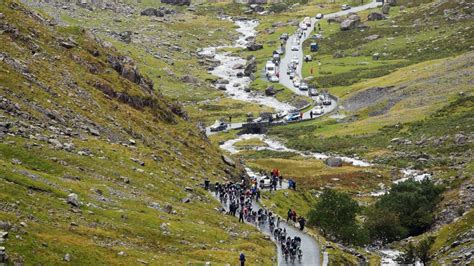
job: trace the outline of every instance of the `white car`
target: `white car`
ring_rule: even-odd
[[[317,19],[321,19],[325,16],[321,13],[318,13],[315,17]]]
[[[299,88],[301,84],[301,80],[300,82],[299,78],[294,78],[293,81],[293,85],[297,88]]]
[[[287,116],[288,115],[288,111],[282,111],[278,112],[275,116],[276,119],[281,119]]]
[[[261,188],[271,187],[271,178],[267,176],[265,176],[261,178],[259,182]]]
[[[291,50],[294,51],[298,51],[299,50],[299,46],[295,44],[296,45],[292,45]]]
[[[347,10],[351,9],[351,6],[346,4],[345,4],[341,6],[341,10]]]
[[[299,85],[299,89],[305,91],[309,89],[308,84],[304,82],[301,82],[300,87]]]
[[[316,107],[312,109],[313,115],[320,115],[324,113],[324,108],[322,106],[318,105]]]
[[[279,82],[279,77],[275,75],[273,75],[269,77],[269,81],[272,82]]]
[[[331,97],[330,99],[329,95],[325,94],[323,97],[322,101],[323,103],[323,105],[331,105]]]
[[[300,26],[301,29],[303,30],[307,30],[308,28],[308,26],[304,23],[303,22]]]
[[[217,121],[210,127],[210,131],[212,132],[221,131],[227,129],[228,125],[227,123],[221,121]]]
[[[296,55],[294,56],[293,56],[290,62],[294,64],[299,64],[299,59],[297,55]]]

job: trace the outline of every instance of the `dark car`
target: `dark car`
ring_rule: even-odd
[[[228,125],[228,124],[224,122],[220,122],[216,121],[216,123],[210,127],[210,131],[214,132],[219,131],[221,131],[227,129]]]

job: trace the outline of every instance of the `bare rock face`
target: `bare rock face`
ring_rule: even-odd
[[[252,43],[247,46],[247,50],[252,51],[256,51],[262,49],[263,49],[263,45],[258,43]]]
[[[71,205],[75,207],[80,207],[80,205],[81,205],[77,194],[73,193],[72,193],[68,195],[67,202]]]
[[[135,83],[148,90],[152,91],[154,85],[152,80],[140,74],[132,59],[127,56],[108,56],[108,60],[113,69],[114,69],[123,77]]]

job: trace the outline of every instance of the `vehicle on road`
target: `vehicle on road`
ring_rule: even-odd
[[[279,119],[281,119],[287,116],[288,115],[288,111],[281,111],[277,113],[276,113],[274,117],[274,118],[278,120]]]
[[[318,40],[322,40],[323,38],[322,34],[317,33],[319,34],[314,34],[312,37],[313,39]]]
[[[308,84],[304,82],[301,82],[299,88],[300,90],[305,91],[309,89]]]
[[[331,105],[331,99],[328,94],[324,94],[322,99],[323,105]]]
[[[280,61],[280,54],[276,53],[274,53],[272,57],[272,61],[276,64],[278,64]]]
[[[222,121],[217,121],[211,126],[210,127],[210,131],[213,132],[221,131],[227,129],[228,125],[228,124]]]
[[[299,88],[301,84],[301,82],[299,78],[300,77],[296,77],[294,78],[293,79],[293,85],[297,88]]]
[[[308,93],[308,94],[310,97],[313,96],[317,96],[318,94],[318,93],[317,89],[313,87],[314,88],[309,88]]]
[[[270,82],[276,83],[279,82],[279,77],[277,75],[273,75],[268,78]]]
[[[317,43],[314,42],[310,44],[310,48],[311,52],[317,52],[319,49],[319,47]]]
[[[299,45],[297,45],[295,44],[291,46],[291,50],[294,51],[299,51]]]
[[[300,113],[298,112],[293,112],[289,114],[285,117],[285,121],[296,121],[301,119]]]
[[[265,176],[261,178],[259,182],[260,186],[260,188],[267,188],[271,187],[271,178],[267,176]]]
[[[341,10],[347,10],[351,9],[351,6],[346,4],[344,4],[341,6]]]
[[[270,61],[267,61],[266,65],[265,66],[265,73],[267,77],[271,77],[270,76],[276,75],[277,72],[277,68],[274,62]]]
[[[322,107],[324,106],[318,105],[316,106],[312,109],[313,115],[322,115],[324,112],[324,108]]]
[[[317,19],[321,19],[325,16],[321,13],[318,13],[315,17]]]
[[[296,75],[295,71],[292,71],[289,75],[290,79],[294,79]]]
[[[297,55],[296,55],[294,56],[293,56],[290,62],[296,65],[299,64],[299,59]]]
[[[304,25],[305,23],[307,27],[311,27],[312,22],[311,24],[311,18],[309,17],[305,17],[303,21],[304,23]]]
[[[274,51],[280,55],[283,55],[285,52],[285,50],[283,46],[282,46],[276,50]]]
[[[308,28],[308,27],[305,23],[301,23],[300,28],[303,30],[307,30]]]
[[[288,33],[284,33],[280,35],[280,40],[282,40],[287,41],[289,37],[289,34]]]

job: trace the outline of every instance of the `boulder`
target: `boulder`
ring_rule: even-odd
[[[254,73],[257,71],[257,65],[256,60],[254,56],[251,56],[247,61],[246,65],[244,69],[244,75],[248,77],[249,77]]]
[[[163,207],[163,211],[166,213],[171,214],[173,209],[172,205],[168,204]]]
[[[386,18],[385,17],[382,13],[377,12],[373,12],[369,14],[367,18],[370,21],[382,20]]]
[[[73,206],[76,207],[80,207],[81,204],[78,198],[78,195],[74,193],[72,193],[68,195],[67,202],[68,203]]]
[[[382,7],[382,13],[386,15],[389,14],[390,9],[390,5],[386,4],[385,3]]]
[[[191,0],[161,0],[161,3],[173,5],[182,6],[190,6],[191,4]]]
[[[325,160],[325,164],[331,167],[341,167],[342,165],[342,159],[340,158],[334,157],[330,157]]]
[[[273,96],[277,94],[277,92],[273,86],[270,86],[266,88],[265,91],[265,95],[269,96]]]
[[[458,145],[462,145],[466,144],[467,140],[466,136],[464,134],[460,133],[454,136],[454,142]]]
[[[256,43],[252,43],[247,46],[247,50],[252,51],[256,51],[262,49],[263,49],[263,44]]]
[[[364,38],[364,40],[366,40],[371,41],[376,40],[380,38],[380,36],[376,34],[372,35],[369,36]]]
[[[235,167],[236,165],[236,163],[229,157],[225,155],[222,155],[222,158],[223,162],[230,166]]]
[[[184,83],[195,84],[199,83],[199,79],[198,79],[195,77],[190,75],[186,75],[181,78],[181,79]]]
[[[140,13],[143,16],[151,16],[162,17],[164,16],[164,12],[160,10],[153,8],[148,8],[144,10]]]
[[[360,23],[360,18],[359,16],[355,14],[351,14],[348,18],[341,22],[341,23],[340,27],[341,31],[345,31],[355,29]]]

